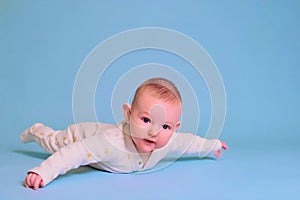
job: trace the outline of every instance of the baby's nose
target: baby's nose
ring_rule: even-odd
[[[154,137],[158,135],[161,129],[161,126],[159,125],[152,125],[149,130],[148,135],[152,137]]]

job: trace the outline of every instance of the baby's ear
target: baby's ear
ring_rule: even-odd
[[[175,126],[175,131],[176,131],[180,128],[181,124],[181,123],[182,122],[178,121]]]
[[[123,105],[123,114],[126,121],[129,121],[130,120],[131,110],[131,106],[127,103]]]

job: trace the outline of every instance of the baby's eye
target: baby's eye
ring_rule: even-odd
[[[152,121],[150,119],[146,117],[142,117],[141,120],[145,123],[150,123]]]
[[[170,130],[171,128],[169,125],[165,124],[161,127],[163,127],[163,129],[166,129]]]

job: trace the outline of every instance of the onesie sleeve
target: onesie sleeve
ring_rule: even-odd
[[[98,162],[105,161],[109,160],[109,155],[105,152],[108,147],[107,141],[99,145],[99,137],[94,136],[83,140],[79,142],[76,142],[68,146],[62,148],[56,152],[38,166],[28,171],[33,172],[39,174],[42,178],[45,185],[46,185],[54,179],[59,175],[64,174],[68,171],[72,169],[78,168],[80,166],[86,165]]]
[[[220,140],[216,139],[208,139],[189,133],[175,133],[172,140],[170,142],[172,151],[175,152],[182,154],[184,153],[187,154],[192,154],[197,153],[201,156],[205,156],[210,153],[213,152],[217,151],[222,148],[222,145]]]

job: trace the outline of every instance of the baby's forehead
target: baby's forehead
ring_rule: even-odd
[[[177,102],[181,103],[181,98],[178,97],[175,93],[170,90],[166,90],[162,91],[163,90],[157,90],[150,87],[145,87],[138,91],[136,98],[148,98],[145,96],[150,95],[157,100],[163,101],[163,102],[172,104],[173,103],[177,103]]]
[[[140,112],[151,113],[151,109],[153,112],[153,109],[157,111],[158,110],[160,110],[162,112],[167,112],[171,114],[171,113],[180,111],[180,115],[181,113],[181,108],[182,106],[180,101],[170,101],[166,99],[160,97],[154,94],[148,93],[144,92],[146,93],[141,93],[137,98],[136,105],[132,105],[132,107],[138,106],[137,107],[139,111]]]

